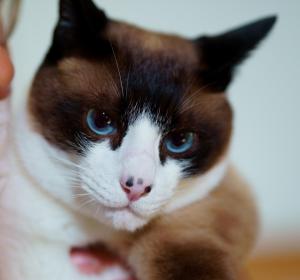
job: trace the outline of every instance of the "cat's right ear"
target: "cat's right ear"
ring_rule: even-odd
[[[237,66],[245,60],[249,55],[269,33],[272,29],[277,19],[277,16],[269,16],[223,33],[215,36],[203,36],[194,41],[201,54],[202,65],[199,74],[204,84],[215,92],[224,92],[231,82],[234,76]]]
[[[56,60],[73,52],[82,48],[86,48],[92,45],[96,39],[100,37],[102,32],[107,24],[108,20],[104,12],[97,7],[92,0],[60,0],[59,9],[59,18],[55,29],[52,46],[48,54],[48,60]]]

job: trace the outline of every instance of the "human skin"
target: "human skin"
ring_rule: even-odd
[[[0,44],[0,100],[5,98],[9,95],[10,87],[11,82],[14,74],[14,70],[12,62],[10,58],[9,52],[5,43],[1,43],[3,44]],[[4,36],[2,30],[2,25],[0,21],[0,43],[5,41],[4,40]]]
[[[12,80],[14,71],[13,66],[8,53],[7,49],[3,46],[1,46],[0,49],[0,99],[3,99],[7,97],[9,93],[10,84]]]

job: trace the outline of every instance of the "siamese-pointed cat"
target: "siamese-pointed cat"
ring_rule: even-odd
[[[24,106],[18,109],[12,125],[8,151],[10,176],[1,194],[1,263],[0,270],[1,280],[54,280],[108,279],[169,280],[196,279],[222,280],[237,279],[244,260],[253,245],[257,229],[256,207],[248,188],[229,166],[228,151],[231,136],[233,113],[225,94],[237,67],[269,32],[274,24],[276,17],[268,17],[216,36],[203,36],[196,39],[190,39],[147,31],[125,23],[109,19],[91,0],[61,0],[59,17],[52,44],[35,77]],[[126,270],[118,266],[111,266],[97,274],[89,275],[79,272],[72,262],[71,251],[97,244],[115,253],[130,269]]]

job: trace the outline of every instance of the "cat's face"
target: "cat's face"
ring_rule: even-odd
[[[50,192],[78,210],[121,229],[134,230],[146,224],[149,220],[165,211],[172,210],[205,196],[221,179],[225,170],[226,153],[230,139],[232,124],[232,113],[224,92],[231,79],[233,68],[245,55],[270,29],[271,23],[259,23],[264,32],[248,45],[239,47],[233,32],[231,38],[208,37],[193,41],[171,36],[147,32],[125,24],[109,20],[89,1],[61,1],[60,20],[55,33],[53,44],[35,79],[30,96],[29,109],[34,122],[34,128],[42,137],[41,145],[43,150],[49,150],[47,163],[51,172],[42,176],[55,176],[55,169],[64,179],[53,178],[53,184],[65,182],[64,191],[59,191],[53,186],[41,184]]]

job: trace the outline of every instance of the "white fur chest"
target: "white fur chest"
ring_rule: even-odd
[[[99,279],[103,280],[114,279],[122,276],[122,271],[117,269],[113,269],[108,273],[104,274],[100,277],[86,276],[79,274],[75,267],[71,263],[69,254],[71,246],[81,246],[99,241],[116,243],[119,235],[115,232],[93,220],[76,213],[70,209],[66,208],[63,204],[53,198],[30,178],[23,168],[17,153],[16,147],[12,145],[8,145],[8,151],[6,161],[9,172],[5,174],[6,178],[2,177],[6,181],[1,193],[0,202],[1,207],[0,216],[0,246],[1,250],[0,261],[0,279],[6,279],[17,280],[26,279],[30,280],[41,279],[47,280],[60,279],[84,280],[85,279]]]

